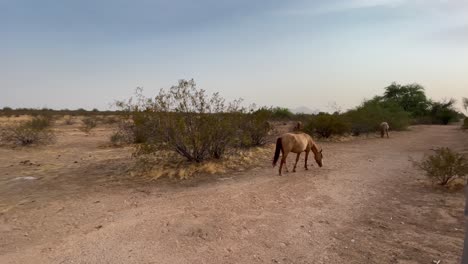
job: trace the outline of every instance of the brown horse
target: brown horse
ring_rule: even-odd
[[[297,153],[296,161],[293,170],[294,173],[302,151],[306,153],[305,162],[305,169],[308,170],[307,162],[309,153],[311,150],[314,154],[315,160],[320,167],[322,167],[322,157],[323,159],[322,151],[309,135],[304,133],[286,133],[277,139],[276,147],[273,162],[273,166],[276,166],[281,150],[282,157],[279,169],[279,175],[283,174],[282,173],[282,168],[285,164],[287,172],[288,170],[286,163],[286,158],[290,152]]]
[[[381,134],[381,138],[384,138],[385,134],[387,135],[387,138],[389,138],[388,129],[389,131],[389,126],[387,122],[382,122],[380,125]]]

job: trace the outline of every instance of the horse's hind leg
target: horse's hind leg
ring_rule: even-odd
[[[293,170],[293,172],[296,172],[297,163],[298,163],[301,153],[302,152],[298,153],[296,159],[295,164]]]
[[[287,173],[288,172],[289,172],[286,162],[287,154],[286,155],[283,151],[283,153],[280,166],[279,170],[279,174],[281,177],[282,173],[282,169],[284,165]]]
[[[309,153],[310,152],[306,151],[305,158],[305,170],[308,170],[308,166],[307,165]]]
[[[389,134],[387,129],[386,134],[387,134],[387,138],[389,138]]]

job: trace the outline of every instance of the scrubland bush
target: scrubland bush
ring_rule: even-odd
[[[49,128],[51,125],[51,120],[49,117],[41,116],[36,116],[30,120],[22,123],[18,125],[5,128],[2,132],[1,138],[2,144],[11,144],[25,146],[35,144],[44,144],[52,142],[55,138],[53,132]]]
[[[218,93],[208,96],[205,91],[197,88],[193,80],[181,80],[178,84],[167,90],[162,89],[154,99],[143,96],[141,89],[137,89],[136,97],[126,102],[117,102],[118,106],[127,112],[132,121],[134,126],[133,130],[135,141],[140,143],[137,147],[136,155],[151,154],[161,150],[171,150],[186,158],[188,161],[199,162],[210,159],[221,159],[227,150],[242,146],[263,144],[268,130],[263,121],[265,113],[261,112],[247,114],[245,109],[240,106],[240,99],[228,103]]]
[[[64,124],[67,125],[71,125],[75,124],[75,122],[72,116],[66,116],[64,119]]]
[[[380,102],[374,98],[373,100],[366,101],[360,106],[344,114],[345,118],[351,126],[351,130],[354,135],[358,135],[362,133],[370,133],[379,130],[380,123],[384,121],[388,122],[392,130],[405,130],[408,126],[410,122],[409,114],[402,109],[398,105],[391,103]]]
[[[271,117],[271,112],[265,108],[261,108],[251,113],[243,115],[242,119],[239,138],[240,138],[240,145],[243,147],[250,147],[261,146],[266,143],[266,137],[268,133],[271,129],[271,125],[268,121]]]
[[[80,128],[80,130],[86,133],[89,133],[91,130],[97,126],[97,122],[95,118],[91,117],[86,117],[82,119],[82,121],[83,125]]]
[[[308,133],[315,134],[321,137],[328,138],[333,135],[342,135],[350,131],[350,125],[346,121],[343,116],[337,113],[334,114],[320,113],[315,116],[306,124],[305,129]]]
[[[445,147],[446,148],[439,148],[435,150],[433,155],[427,155],[423,158],[421,162],[414,162],[415,166],[425,171],[426,175],[434,181],[441,185],[446,185],[457,178],[462,177],[468,174],[468,160],[463,155]]]
[[[288,108],[276,107],[270,109],[271,113],[271,117],[272,119],[281,120],[289,120],[293,118],[294,116],[294,115]]]

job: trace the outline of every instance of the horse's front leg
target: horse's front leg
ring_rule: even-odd
[[[300,151],[297,155],[295,163],[293,170],[293,172],[296,172],[297,163],[298,163],[301,153]]]
[[[305,170],[308,170],[308,165],[307,165],[309,153],[309,151],[306,151],[305,154]]]

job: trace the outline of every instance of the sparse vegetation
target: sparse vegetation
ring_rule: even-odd
[[[193,162],[200,162],[211,159],[221,159],[227,151],[243,146],[251,146],[264,144],[264,139],[269,129],[266,118],[268,114],[264,111],[259,111],[247,114],[245,109],[240,106],[240,100],[227,103],[218,93],[208,96],[205,91],[197,88],[193,80],[182,80],[176,85],[167,90],[161,90],[157,96],[153,99],[146,98],[141,94],[141,90],[137,90],[136,98],[131,99],[127,102],[119,102],[118,106],[127,111],[133,122],[136,141],[141,142],[137,148],[136,154],[141,155],[154,153],[163,150],[171,150],[182,156],[187,160]]]
[[[2,132],[1,139],[3,144],[12,144],[16,145],[25,146],[35,144],[44,144],[52,142],[54,139],[54,134],[49,128],[51,124],[51,118],[42,116],[38,116],[34,117],[30,120],[18,125],[5,128]]]
[[[271,117],[272,119],[281,120],[291,120],[294,116],[294,114],[287,108],[280,107],[270,108],[271,113]]]
[[[83,125],[80,128],[80,130],[86,133],[88,133],[94,128],[97,126],[97,122],[95,118],[91,117],[85,117],[82,121]]]
[[[75,122],[72,116],[66,116],[64,119],[64,124],[69,125],[73,125]]]
[[[350,126],[344,118],[343,116],[338,113],[330,114],[324,113],[320,113],[315,116],[306,124],[305,129],[308,133],[317,135],[321,137],[328,138],[333,135],[342,135],[350,131]]]
[[[268,133],[271,129],[270,123],[268,122],[271,117],[271,113],[267,108],[262,108],[244,116],[243,115],[243,120],[241,123],[240,132],[240,143],[242,147],[250,147],[261,146],[266,143],[266,137]]]
[[[434,150],[435,153],[432,155],[426,155],[421,162],[414,162],[415,166],[425,171],[426,175],[434,181],[441,185],[446,185],[457,178],[463,177],[468,174],[468,161],[465,156],[452,150],[448,148],[439,148]]]

